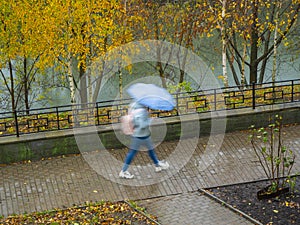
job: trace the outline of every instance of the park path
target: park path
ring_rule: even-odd
[[[237,224],[249,224],[253,223],[201,193],[199,189],[257,180],[265,178],[263,171],[259,166],[248,140],[249,133],[245,131],[227,133],[223,139],[222,135],[213,135],[213,143],[208,141],[208,137],[200,137],[196,148],[191,157],[183,168],[177,168],[173,163],[168,172],[156,173],[148,172],[152,169],[147,155],[141,152],[133,162],[137,165],[132,168],[136,176],[135,182],[142,181],[146,177],[154,182],[145,186],[141,185],[131,186],[131,181],[118,179],[120,167],[116,167],[114,163],[110,163],[107,152],[103,151],[50,159],[29,163],[5,165],[0,165],[0,215],[5,216],[27,212],[42,211],[57,208],[63,208],[83,204],[87,202],[95,202],[103,200],[118,201],[129,199],[137,201],[139,205],[145,207],[148,212],[158,216],[158,221],[163,225],[186,224]],[[299,159],[300,141],[300,125],[284,127],[284,142],[297,151],[297,156]],[[179,143],[175,142],[164,142],[157,147],[158,156],[165,159]],[[127,149],[119,149],[108,152],[122,165]],[[191,148],[190,143],[196,140],[188,139],[181,142],[181,157],[185,158],[185,152],[189,152]],[[297,173],[300,169],[299,160],[297,160],[293,170]],[[211,149],[216,149],[209,152],[205,151],[208,143]],[[138,164],[147,165],[140,168]],[[167,175],[167,180],[163,177]]]

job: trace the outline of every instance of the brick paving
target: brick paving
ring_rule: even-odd
[[[186,164],[182,167],[176,163],[183,160],[191,148],[191,143],[196,139],[188,139],[180,142],[180,152],[174,158],[170,157],[171,168],[163,173],[153,173],[154,168],[145,153],[138,154],[130,168],[136,177],[134,181],[122,180],[117,177],[127,150],[125,149],[94,152],[21,164],[4,165],[0,166],[0,215],[5,216],[27,212],[41,211],[56,208],[63,208],[83,204],[87,202],[95,202],[104,200],[115,201],[128,199],[137,201],[141,206],[146,207],[148,212],[158,216],[160,224],[252,224],[248,220],[233,212],[204,195],[198,192],[199,188],[205,188],[256,180],[266,178],[257,161],[248,143],[248,132],[234,132],[226,134],[223,140],[221,135],[216,135],[212,138],[213,142],[209,142],[207,137],[201,137],[195,150]],[[296,150],[299,159],[300,139],[300,125],[285,127],[284,141],[291,147]],[[171,155],[178,142],[165,142],[159,145],[156,150],[159,157],[164,159]],[[293,172],[299,172],[300,167],[298,159]]]
[[[155,212],[158,217],[158,221],[162,224],[183,225],[183,224],[194,225],[249,225],[254,223],[247,220],[241,216],[230,210],[224,206],[198,192],[194,192],[190,193],[185,193],[178,195],[145,200],[138,202],[139,205],[146,208],[152,212]]]

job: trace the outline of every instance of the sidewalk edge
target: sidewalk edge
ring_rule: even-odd
[[[215,201],[226,207],[232,211],[237,214],[239,214],[246,219],[254,224],[259,225],[263,225],[262,223],[246,214],[243,212],[235,208],[229,204],[215,196],[211,194],[207,191],[201,188],[198,191],[202,193]]]

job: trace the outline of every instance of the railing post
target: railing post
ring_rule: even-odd
[[[214,90],[214,101],[215,111],[217,111],[217,92],[215,88]]]
[[[19,128],[17,115],[17,111],[14,109],[13,114],[14,112],[15,125],[17,138],[18,137],[20,136],[19,132]]]
[[[98,106],[98,102],[96,102],[96,113],[97,121],[97,125],[101,124],[100,123],[99,117]]]
[[[178,117],[179,113],[179,107],[178,100],[179,102],[178,97],[178,92],[176,92],[176,104],[177,114]]]
[[[294,100],[294,80],[292,80],[292,84],[291,97],[291,102],[295,101]]]
[[[58,106],[57,108],[56,106],[56,111],[57,121],[57,125],[59,131],[60,129],[59,116]]]
[[[252,85],[252,107],[254,110],[256,106],[255,103],[255,82],[253,82]]]

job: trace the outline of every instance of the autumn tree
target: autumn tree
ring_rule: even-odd
[[[0,42],[1,53],[0,60],[0,71],[3,83],[6,87],[11,97],[11,107],[14,112],[18,106],[20,110],[24,104],[27,114],[30,107],[30,96],[33,96],[33,84],[37,79],[37,75],[43,71],[45,67],[45,35],[47,34],[47,30],[43,22],[39,19],[43,12],[40,10],[41,4],[38,2],[29,0],[24,2],[14,1],[1,1],[0,26],[1,31]],[[23,104],[19,104],[22,100]]]
[[[243,1],[228,1],[226,21],[226,35],[228,46],[229,63],[234,74],[237,74],[233,65],[235,63],[242,74],[243,70],[243,64],[249,68],[249,83],[262,83],[264,80],[267,64],[277,48],[283,43],[287,46],[289,41],[288,37],[296,23],[300,8],[300,0],[288,0],[283,2],[278,0],[274,1],[269,0],[265,1],[259,0],[255,0],[249,1],[245,0]],[[236,83],[238,80],[236,76]]]
[[[226,20],[227,14],[226,16],[227,6],[228,8],[227,0],[220,0],[216,2],[214,2],[208,1],[209,7],[209,8],[211,12],[210,18],[216,17],[214,18],[215,22],[212,30],[217,29],[220,31],[221,40],[222,46],[222,75],[225,87],[228,87],[228,83],[227,62],[227,48],[226,27]]]
[[[53,37],[49,37],[49,41],[51,48],[52,54],[56,55],[56,57],[61,69],[65,70],[68,77],[72,103],[76,103],[75,94],[77,88],[80,93],[81,103],[86,103],[92,100],[92,91],[87,90],[92,87],[91,82],[91,75],[87,70],[93,61],[103,54],[116,46],[120,45],[120,38],[122,31],[122,27],[118,24],[119,18],[124,11],[119,1],[98,1],[90,0],[86,1],[82,0],[74,1],[70,0],[64,1],[60,0],[50,1],[48,14],[49,22],[48,26],[52,27],[56,31]],[[97,82],[96,91],[98,86]]]
[[[18,2],[20,1],[1,1],[1,19],[0,24],[1,34],[0,38],[1,50],[1,73],[2,81],[10,93],[13,111],[17,109],[17,104],[23,99],[25,107],[28,111],[30,107],[29,100],[29,96],[34,97],[32,90],[37,89],[32,87],[34,83],[40,84],[40,76],[43,71],[48,71],[52,68],[59,74],[67,74],[67,78],[69,85],[72,104],[76,102],[75,97],[75,92],[77,88],[80,92],[80,96],[83,103],[96,99],[97,92],[101,79],[96,79],[96,86],[93,91],[92,78],[87,69],[94,59],[97,59],[100,55],[121,44],[128,40],[128,32],[124,32],[121,21],[124,11],[119,1],[102,1],[100,2],[91,0],[85,1],[81,0],[75,1],[71,0],[65,1],[58,0],[44,1],[29,0]],[[47,74],[49,80],[62,80],[59,78],[49,79],[51,74]]]
[[[184,47],[184,52],[182,60],[178,62],[181,68],[180,70],[179,83],[184,82],[185,78],[185,68],[187,64],[187,57],[188,51],[195,51],[195,42],[202,42],[202,37],[210,32],[210,27],[212,24],[212,20],[210,20],[211,14],[209,10],[209,5],[203,0],[197,1],[184,1],[180,4],[175,5],[176,9],[177,8],[175,16],[172,16],[176,19],[174,22],[174,34],[170,34],[170,41]],[[201,74],[198,75],[201,76]]]
[[[173,22],[174,21],[170,20],[172,11],[170,11],[170,4],[166,2],[162,1],[142,1],[138,0],[134,2],[134,7],[135,11],[131,11],[136,14],[134,15],[141,14],[140,24],[133,24],[133,28],[136,32],[134,34],[136,40],[143,40],[147,39],[154,40],[166,40],[167,33],[171,33],[168,25],[172,26]],[[151,64],[158,73],[160,77],[163,87],[167,87],[166,74],[165,75],[166,65],[162,64],[161,57],[162,53],[160,48],[158,46],[156,54],[157,60]]]
[[[147,1],[134,1],[135,5],[134,9],[138,8],[137,13],[142,17],[134,30],[135,31],[135,39],[142,40],[147,39],[164,41],[181,46],[180,52],[175,52],[169,51],[169,58],[173,57],[177,54],[177,64],[180,68],[178,72],[170,67],[169,63],[162,63],[161,59],[162,55],[166,54],[159,46],[156,50],[156,62],[152,63],[154,70],[156,70],[160,78],[163,87],[167,87],[167,79],[171,79],[174,82],[182,83],[185,79],[185,68],[187,64],[187,58],[188,50],[194,50],[194,41],[198,36],[202,35],[209,30],[207,25],[212,22],[206,20],[208,10],[208,5],[203,1],[153,1],[149,0]],[[171,72],[176,75],[170,75],[170,70]]]

